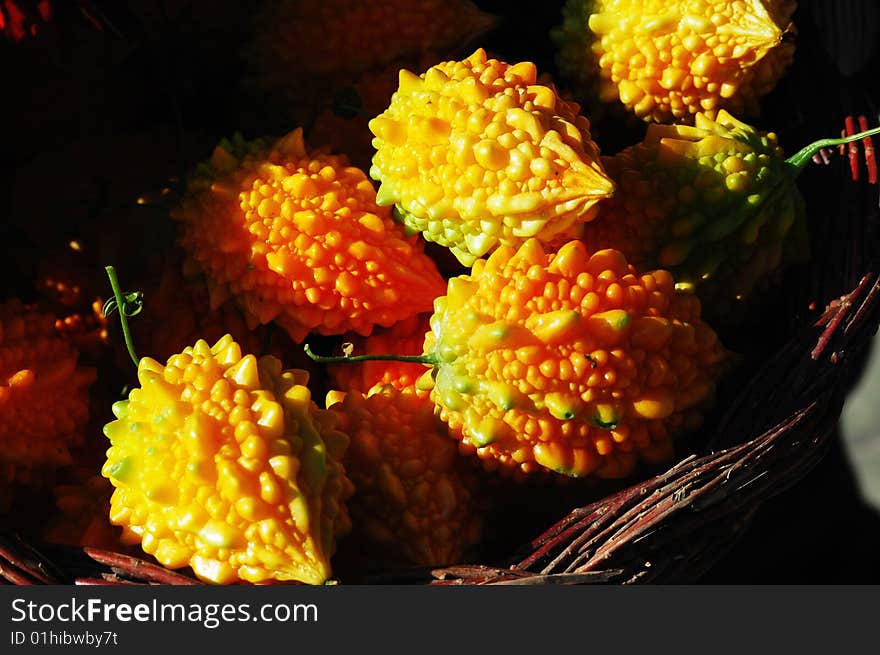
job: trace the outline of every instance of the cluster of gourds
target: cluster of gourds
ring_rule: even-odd
[[[251,330],[273,323],[300,347],[315,334],[345,342],[342,357],[313,357],[330,382],[324,409],[313,400],[309,374],[227,336],[194,342],[163,361],[136,357],[138,382],[103,431],[111,444],[101,473],[114,485],[109,516],[123,536],[170,568],[189,566],[199,578],[216,583],[292,580],[316,584],[332,578],[331,560],[341,535],[396,561],[426,566],[453,563],[479,542],[484,523],[479,482],[488,470],[527,482],[536,476],[624,478],[635,473],[639,462],[669,463],[678,437],[699,428],[729,357],[704,315],[721,321],[730,305],[748,297],[765,276],[804,252],[805,208],[793,180],[816,146],[786,160],[774,134],[760,132],[732,115],[754,110],[792,59],[792,1],[570,0],[558,31],[560,69],[579,88],[651,122],[643,141],[612,156],[601,156],[587,117],[529,62],[510,64],[479,49],[465,59],[448,59],[414,72],[400,68],[396,89],[368,122],[374,152],[368,172],[351,165],[346,156],[308,142],[300,127],[280,138],[226,139],[189,176],[184,196],[173,210],[188,276],[200,275],[211,310],[233,306]],[[427,35],[430,49],[461,40],[438,20],[424,26],[395,4],[324,2],[274,3],[272,28],[262,30],[250,55],[264,53],[254,84],[277,88],[290,62],[307,62],[319,77],[426,55],[415,46]],[[18,475],[67,462],[67,440],[82,424],[85,388],[92,378],[39,318],[11,318],[2,310],[0,359],[6,379],[0,395],[3,464]],[[347,71],[339,38],[363,25],[406,35],[390,53],[395,40],[369,36],[356,55],[364,67]],[[464,272],[442,275],[426,243],[448,249]],[[51,387],[60,393],[51,413],[35,411],[29,398]],[[317,44],[310,40],[308,13],[335,17]],[[29,321],[41,326],[39,341],[24,343]],[[125,324],[127,299],[117,293],[117,307]],[[298,20],[288,33],[278,27],[289,14]],[[314,46],[327,56],[304,59]]]

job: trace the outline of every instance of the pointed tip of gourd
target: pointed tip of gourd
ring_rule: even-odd
[[[224,286],[218,284],[208,279],[206,283],[208,294],[209,306],[212,311],[217,309],[230,298],[230,291]]]
[[[710,112],[697,112],[694,116],[694,127],[698,129],[712,131],[715,124],[714,115]]]
[[[613,309],[591,315],[591,323],[595,323],[601,321],[603,325],[612,330],[617,331],[622,331],[629,327],[631,320],[631,316],[626,310],[620,309]]]
[[[483,272],[490,273],[500,270],[507,265],[516,253],[516,250],[512,246],[505,244],[496,249],[485,262]]]
[[[464,239],[469,253],[475,258],[481,257],[487,253],[498,240],[491,235],[486,233],[480,233],[478,234],[465,234]]]
[[[114,402],[111,406],[111,410],[114,416],[118,419],[124,419],[128,416],[129,400],[125,399]]]
[[[754,3],[749,12],[745,12],[739,16],[739,20],[729,27],[733,37],[745,42],[762,57],[768,51],[779,43],[783,36],[783,31],[770,14],[764,3]]]
[[[714,117],[714,122],[723,126],[729,129],[737,128],[747,130],[752,130],[751,126],[737,119],[725,109],[720,109]]]
[[[258,358],[259,371],[272,378],[277,378],[282,376],[283,372],[283,365],[280,359],[272,355],[265,355]]]
[[[481,47],[475,50],[473,54],[468,57],[466,61],[467,61],[473,64],[483,64],[487,62],[487,54],[485,50]]]
[[[214,345],[211,348],[211,352],[216,355],[226,349],[229,345],[233,343],[234,341],[233,337],[228,333],[227,333],[216,341]]]
[[[523,243],[510,260],[508,264],[523,264],[544,266],[547,265],[547,255],[540,241],[536,238],[530,238]]]
[[[541,342],[550,345],[556,345],[571,340],[581,329],[582,316],[578,311],[571,309],[562,309],[539,314],[534,314],[526,321],[533,333]]]
[[[435,385],[435,382],[433,374],[433,370],[429,370],[424,373],[416,380],[415,385],[416,389],[420,391],[429,391],[433,389]]]
[[[331,390],[327,392],[325,399],[325,408],[330,409],[335,405],[344,403],[347,396],[347,392],[339,390]]]
[[[200,339],[193,345],[193,354],[198,355],[202,357],[207,357],[212,355],[212,350],[208,343],[204,339]]]
[[[138,364],[138,374],[150,372],[155,373],[163,373],[164,368],[160,363],[151,357],[146,356],[141,358]]]
[[[265,325],[269,323],[277,317],[278,317],[282,310],[281,306],[274,304],[263,303],[252,309],[260,324]]]
[[[526,60],[510,66],[508,72],[517,77],[524,83],[528,85],[531,85],[535,83],[537,78],[537,66],[532,62]]]
[[[288,174],[287,170],[285,167],[266,161],[268,162],[262,162],[259,167],[259,173],[262,178],[280,181],[286,178]]]
[[[306,150],[302,127],[298,127],[284,136],[277,142],[276,147],[281,151],[295,157],[304,157],[306,154]]]
[[[597,13],[589,14],[588,23],[589,30],[598,36],[611,31],[619,25],[619,17],[610,12],[602,13]]]
[[[623,274],[628,268],[628,263],[623,253],[615,249],[606,248],[598,250],[591,255],[589,259],[589,267],[598,271],[607,270],[611,270]]]
[[[256,357],[249,353],[225,371],[224,377],[232,381],[241,388],[251,390],[255,390],[260,388],[258,364]]]
[[[394,204],[399,199],[397,194],[389,184],[381,184],[376,194],[376,204],[380,206],[386,206]]]
[[[210,163],[213,168],[221,172],[227,172],[235,169],[239,162],[237,158],[221,145],[215,147],[210,158]]]
[[[588,259],[588,255],[586,247],[582,241],[578,240],[572,240],[563,245],[556,253],[549,265],[548,270],[552,273],[559,274],[569,277],[575,277],[578,273],[582,271]]]
[[[546,408],[553,417],[565,421],[574,419],[583,411],[584,405],[583,401],[576,395],[557,392],[547,393],[544,400]]]
[[[669,393],[657,391],[652,393],[646,393],[642,396],[632,401],[632,410],[635,415],[648,420],[661,420],[666,418],[674,412],[675,408],[675,398]]]
[[[589,422],[596,427],[605,430],[611,430],[616,429],[620,422],[621,418],[621,411],[617,406],[611,403],[596,403],[592,409],[593,412]]]
[[[532,84],[527,87],[527,92],[531,95],[533,104],[537,107],[550,111],[555,111],[558,96],[556,91],[549,86],[538,84]]]
[[[409,94],[421,89],[424,83],[423,79],[419,76],[407,69],[401,68],[398,74],[398,91],[404,94]]]
[[[276,438],[281,436],[284,432],[284,412],[282,406],[278,402],[268,401],[261,409],[259,418],[256,423],[263,428],[267,436],[271,438]]]
[[[221,349],[218,349],[215,355],[218,362],[223,365],[231,365],[240,360],[242,356],[242,354],[240,346],[230,338],[229,342],[224,345]]]

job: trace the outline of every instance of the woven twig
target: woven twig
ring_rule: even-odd
[[[761,501],[801,478],[823,455],[840,413],[845,386],[827,377],[842,378],[846,373],[846,361],[858,355],[880,320],[880,281],[875,274],[866,275],[851,293],[831,304],[815,326],[805,331],[770,362],[734,404],[734,410],[718,425],[716,436],[741,428],[734,419],[746,408],[758,407],[760,399],[781,411],[768,389],[779,389],[784,378],[789,382],[787,394],[801,400],[801,407],[763,433],[736,446],[703,455],[688,457],[662,474],[574,511],[527,545],[528,553],[512,561],[506,568],[463,565],[432,570],[435,584],[580,584],[591,583],[679,581],[697,577],[721,555]],[[0,575],[11,584],[43,584],[69,581],[79,584],[196,584],[194,579],[134,557],[92,548],[56,548],[55,562],[11,534],[0,538]],[[95,574],[66,576],[58,572],[58,561],[74,568],[76,558],[98,568]],[[767,420],[769,413],[754,411],[750,421]],[[820,379],[803,374],[803,370],[821,368]]]
[[[127,555],[90,547],[81,548],[72,546],[48,545],[41,549],[32,547],[13,533],[5,532],[0,535],[0,577],[12,584],[22,585],[37,584],[67,584],[92,585],[143,584],[191,585],[200,583],[194,577],[171,571],[154,563]]]

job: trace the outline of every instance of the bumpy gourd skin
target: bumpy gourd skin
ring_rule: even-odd
[[[695,289],[708,309],[728,307],[748,297],[760,280],[786,262],[807,255],[805,206],[773,133],[761,133],[722,110],[713,120],[711,114],[697,114],[695,127],[650,125],[645,140],[603,161],[621,189],[619,196],[603,204],[598,219],[586,227],[583,239],[590,246],[616,248],[627,254],[628,261],[641,270],[660,266],[671,270],[679,286]]]
[[[282,370],[278,358],[246,356],[228,335],[211,347],[203,339],[170,358],[165,366],[146,356],[139,362],[138,377],[141,385],[112,407],[117,420],[106,425],[105,432],[111,443],[102,472],[116,487],[111,500],[110,521],[123,527],[123,541],[140,544],[144,550],[170,569],[190,565],[197,576],[213,583],[288,581],[321,584],[329,578],[336,537],[351,528],[344,502],[353,490],[340,463],[349,438],[335,428],[335,416],[312,403],[304,370]]]
[[[562,242],[578,234],[582,223],[593,218],[596,203],[612,194],[613,185],[598,162],[598,148],[590,136],[588,120],[579,114],[579,106],[560,99],[553,87],[536,84],[537,70],[530,61],[512,65],[487,57],[481,48],[467,59],[440,63],[419,76],[402,69],[398,87],[387,110],[369,122],[377,151],[369,175],[381,182],[376,201],[382,205],[396,205],[397,215],[410,230],[449,248],[465,267],[502,244],[517,246],[533,236],[545,242]]]
[[[79,352],[70,340],[64,337],[56,330],[56,318],[14,300],[0,303],[0,497],[5,496],[5,487],[11,483],[31,484],[39,482],[46,474],[73,463],[72,451],[83,443],[89,412],[89,386],[95,381],[95,370],[78,364]]]
[[[758,114],[760,97],[771,91],[793,60],[794,44],[786,35],[796,32],[790,20],[797,4],[792,0],[745,0],[737,2],[726,0],[569,0],[563,10],[563,22],[552,34],[559,48],[557,59],[562,72],[577,85],[585,97],[595,93],[605,102],[619,101],[637,116],[647,121],[666,122],[689,122],[695,113],[724,107],[737,114]]]
[[[478,480],[470,461],[460,456],[444,425],[435,419],[433,403],[427,398],[418,396],[412,388],[400,391],[387,386],[376,386],[367,394],[356,392],[330,392],[326,406],[339,414],[342,428],[351,436],[351,445],[344,459],[346,469],[357,490],[349,502],[353,526],[352,539],[363,538],[364,547],[373,548],[387,558],[401,563],[418,566],[440,566],[460,561],[467,549],[478,543],[482,532],[482,521],[476,499]]]
[[[591,254],[580,240],[568,242],[555,254],[546,254],[537,240],[529,240],[518,250],[503,246],[486,260],[477,260],[470,275],[450,279],[447,295],[437,299],[424,352],[434,358],[432,397],[452,434],[460,437],[463,451],[478,454],[487,468],[524,474],[547,469],[570,476],[622,477],[631,473],[639,457],[651,462],[670,459],[675,434],[699,426],[702,407],[712,394],[725,352],[711,328],[700,320],[700,301],[691,294],[675,294],[672,276],[663,269],[638,275],[618,251],[605,249]]]
[[[361,170],[349,166],[345,156],[306,151],[300,128],[275,142],[261,140],[220,143],[210,160],[196,169],[181,205],[171,213],[181,224],[181,244],[212,287],[212,303],[218,305],[230,293],[244,311],[252,327],[272,321],[284,328],[294,341],[302,341],[309,333],[340,334],[349,330],[366,336],[376,324],[386,326],[413,314],[430,310],[433,299],[444,290],[444,283],[432,260],[424,254],[421,242],[404,234],[385,208],[377,206],[374,187]]]

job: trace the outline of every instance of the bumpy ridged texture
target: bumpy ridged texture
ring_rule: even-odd
[[[111,443],[102,472],[116,487],[111,500],[110,521],[123,527],[123,540],[140,546],[169,569],[190,565],[197,576],[213,583],[288,581],[321,584],[329,578],[336,537],[351,528],[344,502],[353,490],[340,462],[349,438],[336,429],[336,416],[315,406],[307,386],[307,374],[300,370],[282,370],[278,358],[243,356],[239,347],[228,335],[211,347],[203,340],[171,357],[165,366],[145,356],[137,369],[140,386],[132,390],[127,400],[114,403],[113,410],[118,419],[104,426]]]
[[[369,175],[382,183],[376,198],[381,205],[395,204],[399,216],[408,228],[450,249],[465,267],[500,245],[518,245],[532,236],[548,243],[561,243],[578,234],[583,223],[593,218],[596,203],[613,194],[613,185],[598,160],[598,149],[589,132],[589,121],[579,114],[579,106],[560,99],[554,88],[536,83],[537,72],[534,63],[524,62],[513,65],[487,57],[481,48],[467,59],[440,63],[419,76],[404,70],[400,72],[399,86],[388,108],[369,123],[376,152]]]
[[[11,483],[36,484],[42,476],[72,463],[72,451],[82,443],[89,414],[89,387],[95,379],[95,370],[78,365],[79,353],[72,343],[55,330],[55,317],[12,300],[0,304],[0,489]]]
[[[417,395],[428,397],[428,391],[417,388],[416,383],[425,372],[425,365],[417,363],[409,363],[390,360],[382,360],[342,364],[331,364],[327,370],[333,389],[366,393],[376,386],[389,386],[397,390],[409,389]],[[348,342],[351,346],[351,355],[373,355],[392,354],[410,356],[422,354],[425,336],[430,329],[429,314],[421,314],[402,321],[387,329],[378,330],[366,338],[355,338]]]
[[[352,539],[363,538],[364,547],[373,549],[386,559],[417,566],[436,566],[459,562],[467,549],[478,543],[482,532],[482,521],[475,499],[478,482],[476,473],[468,460],[460,456],[444,425],[434,418],[434,403],[410,390],[400,391],[379,385],[366,395],[356,392],[330,392],[327,401],[329,408],[339,413],[342,426],[351,436],[351,445],[343,461],[356,489],[349,503],[353,526]]]
[[[268,89],[284,87],[305,74],[326,75],[356,74],[383,66],[401,57],[416,56],[427,51],[445,51],[490,29],[495,22],[492,16],[480,10],[470,0],[429,0],[422,2],[407,0],[389,0],[379,3],[368,0],[273,0],[266,3],[255,21],[253,56],[259,85]]]
[[[643,142],[605,159],[605,165],[619,185],[620,194],[603,205],[598,219],[586,227],[583,239],[591,246],[616,248],[627,254],[627,259],[641,270],[661,266],[672,271],[679,286],[695,289],[707,308],[721,312],[747,297],[759,282],[785,262],[804,257],[807,249],[805,205],[773,133],[761,133],[721,110],[714,119],[710,114],[697,114],[695,127],[651,125]]]
[[[547,469],[570,476],[622,477],[631,473],[639,457],[652,462],[669,460],[673,453],[673,436],[699,426],[703,406],[712,393],[726,353],[711,328],[700,320],[700,301],[691,294],[675,294],[672,275],[662,270],[638,275],[619,251],[607,249],[590,254],[581,241],[570,241],[555,254],[546,254],[537,240],[529,240],[518,250],[503,246],[487,260],[477,260],[470,275],[451,279],[447,295],[437,300],[424,350],[436,360],[431,396],[454,435],[459,435],[465,452],[475,452],[489,469],[526,473]]]
[[[210,160],[196,169],[181,205],[171,213],[182,224],[181,244],[197,267],[206,274],[214,306],[230,294],[243,310],[251,326],[275,320],[297,343],[311,332],[335,335],[350,331],[367,336],[375,325],[389,326],[402,318],[431,309],[433,299],[445,289],[443,280],[416,237],[407,237],[386,208],[378,207],[372,183],[360,169],[349,166],[345,156],[306,151],[300,128],[273,143],[264,140],[225,142],[216,148]]]
[[[329,145],[332,151],[345,153],[356,166],[368,171],[375,151],[372,144],[373,135],[368,128],[368,123],[371,118],[381,113],[388,107],[392,95],[397,89],[400,69],[426,70],[444,59],[438,53],[426,52],[417,58],[396,60],[378,70],[364,72],[349,84],[342,83],[334,89],[334,105],[326,109],[319,114],[309,133],[310,142],[320,146]],[[344,111],[347,105],[338,101],[354,94],[360,106],[358,113]]]
[[[735,113],[758,114],[760,98],[772,90],[793,60],[795,28],[790,20],[797,4],[791,0],[570,0],[563,9],[563,22],[552,34],[558,46],[558,63],[564,74],[576,84],[584,98],[596,94],[605,102],[619,101],[641,119],[659,122],[688,122],[696,112],[726,108]]]

